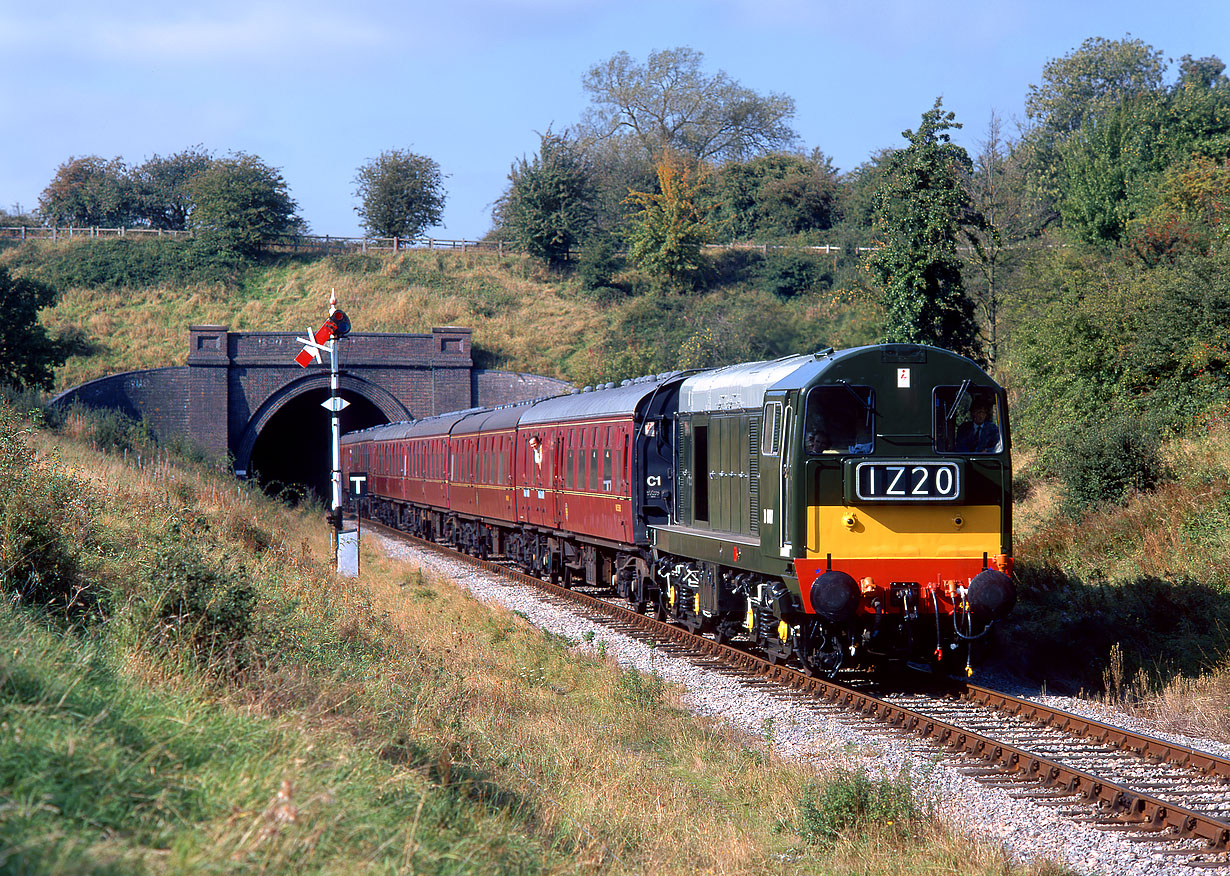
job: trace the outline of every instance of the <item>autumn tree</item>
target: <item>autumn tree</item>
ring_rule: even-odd
[[[194,205],[190,217],[190,228],[196,232],[198,244],[208,250],[241,258],[255,257],[272,238],[303,229],[303,223],[295,213],[297,207],[279,170],[268,166],[257,156],[239,153],[225,159],[216,160],[207,170],[193,177],[189,187]]]
[[[685,46],[650,53],[645,64],[639,64],[625,51],[591,67],[582,82],[593,103],[586,119],[590,133],[598,140],[624,136],[633,139],[652,161],[660,161],[668,150],[704,161],[742,160],[763,152],[788,147],[797,137],[788,123],[795,113],[794,99],[774,92],[764,96],[738,83],[721,70],[711,76],[702,70],[703,54]]]
[[[678,154],[667,152],[657,164],[658,190],[654,192],[629,192],[628,203],[640,209],[630,218],[630,257],[634,263],[652,277],[660,280],[669,288],[684,290],[694,286],[702,268],[701,249],[710,236],[701,199],[701,168]]]
[[[73,157],[59,166],[53,179],[40,195],[39,204],[40,213],[49,224],[91,227],[116,227],[131,224],[136,216],[136,202],[135,191],[126,166],[119,156],[108,161],[98,156]]]
[[[977,221],[964,182],[972,171],[972,163],[965,150],[951,141],[948,130],[961,127],[952,112],[944,112],[939,98],[932,109],[923,114],[918,130],[902,132],[910,145],[889,155],[884,166],[884,177],[876,194],[875,219],[880,246],[868,258],[868,266],[884,290],[885,341],[938,345],[971,356],[979,356],[980,348],[973,303],[964,291],[958,245],[970,224]]]
[[[355,208],[365,229],[373,236],[409,238],[416,237],[426,229],[441,224],[446,197],[443,185],[444,176],[438,163],[430,157],[403,150],[389,150],[358,168],[354,182],[358,187],[354,195],[360,199],[360,205]]]
[[[530,255],[556,266],[567,260],[569,252],[594,224],[596,194],[590,161],[581,145],[566,132],[557,135],[549,129],[540,136],[540,147],[532,159],[519,158],[509,170],[509,187],[496,205],[494,219],[496,224]]]

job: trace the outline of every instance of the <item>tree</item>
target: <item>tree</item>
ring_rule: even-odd
[[[193,204],[190,184],[194,177],[210,168],[214,161],[212,156],[197,146],[166,157],[155,154],[134,171],[134,176],[139,213],[152,229],[186,231]]]
[[[217,160],[206,170],[192,178],[189,187],[194,205],[188,224],[196,232],[198,245],[226,255],[248,258],[258,255],[265,243],[276,236],[303,229],[303,222],[295,214],[296,206],[279,171],[269,167],[257,156],[239,153],[229,158]]]
[[[1027,116],[1046,132],[1060,139],[1080,129],[1087,117],[1100,115],[1126,98],[1161,90],[1164,66],[1160,50],[1128,35],[1122,40],[1109,40],[1098,37],[1085,40],[1078,49],[1061,58],[1049,60],[1043,69],[1041,85],[1030,85],[1026,105]]]
[[[635,264],[651,276],[663,281],[670,287],[681,290],[694,286],[701,268],[701,248],[708,238],[709,229],[704,217],[705,211],[698,204],[700,193],[700,169],[683,157],[667,152],[657,164],[658,192],[629,192],[628,202],[641,208],[630,220],[630,257]]]
[[[7,267],[0,266],[0,307],[6,316],[6,330],[0,333],[0,382],[21,388],[28,387],[50,389],[53,383],[53,368],[63,364],[68,357],[68,346],[61,341],[50,336],[45,327],[39,324],[37,315],[40,310],[55,303],[58,294],[52,286],[25,278],[12,278]]]
[[[1180,59],[1179,77],[1176,85],[1177,89],[1192,87],[1207,89],[1218,87],[1225,87],[1230,82],[1224,74],[1225,64],[1215,56],[1211,56],[1199,59],[1193,59],[1189,53]]]
[[[566,133],[556,135],[549,128],[540,138],[540,149],[531,161],[523,157],[513,164],[509,173],[509,188],[496,205],[495,222],[531,255],[554,266],[565,262],[570,250],[593,225],[596,194],[589,159],[580,145]]]
[[[717,186],[717,224],[723,237],[733,240],[760,237],[788,236],[809,231],[829,229],[833,224],[838,190],[836,172],[828,158],[817,150],[809,156],[779,152],[758,156],[745,162],[729,162],[720,170]]]
[[[1125,98],[1099,116],[1089,118],[1056,149],[1062,170],[1058,178],[1059,206],[1065,227],[1081,240],[1096,244],[1116,244],[1129,235],[1131,226],[1158,206],[1164,178],[1170,167],[1188,164],[1194,157],[1217,160],[1230,156],[1230,86],[1215,84],[1209,88],[1201,84],[1208,75],[1194,75],[1174,89]],[[1210,70],[1216,68],[1216,59],[1206,59]]]
[[[1026,113],[1032,124],[1020,147],[1027,169],[1026,190],[1031,201],[1031,209],[1047,224],[1059,218],[1063,189],[1064,160],[1058,150],[1086,126],[1096,124],[1127,99],[1159,94],[1162,90],[1162,76],[1165,68],[1160,51],[1130,35],[1121,40],[1090,38],[1064,57],[1048,61],[1043,67],[1041,85],[1030,85],[1026,103]]]
[[[136,202],[135,191],[127,168],[119,156],[109,161],[97,156],[87,156],[81,158],[73,157],[61,164],[51,182],[39,197],[40,212],[50,224],[89,227],[117,227],[131,224],[136,214]]]
[[[775,93],[761,95],[731,79],[723,70],[710,77],[701,70],[703,54],[684,46],[650,53],[645,65],[638,64],[624,51],[589,69],[582,83],[594,103],[586,119],[595,138],[604,139],[624,135],[632,137],[655,163],[670,149],[698,160],[717,161],[745,159],[760,152],[788,147],[797,137],[787,123],[795,111],[793,98]]]
[[[877,229],[881,245],[868,259],[868,266],[883,287],[886,316],[885,341],[938,345],[973,357],[979,354],[978,332],[973,316],[973,303],[964,291],[957,245],[968,225],[978,223],[963,181],[972,171],[972,163],[964,149],[951,142],[947,130],[960,127],[952,112],[944,113],[939,98],[932,109],[924,113],[918,130],[902,132],[909,145],[887,157],[883,182],[876,194]]]
[[[417,237],[424,229],[441,224],[446,195],[443,186],[443,175],[438,163],[429,157],[402,150],[389,150],[358,169],[354,182],[358,187],[354,195],[362,200],[356,209],[366,231],[373,236],[408,238]]]
[[[1023,199],[1023,170],[1019,155],[1014,154],[1013,144],[1003,138],[1001,119],[992,112],[980,151],[974,161],[972,174],[968,182],[972,206],[984,221],[967,229],[977,243],[972,248],[970,261],[975,270],[970,292],[980,317],[987,361],[994,366],[998,358],[1000,342],[999,326],[1001,305],[1009,273],[1021,259],[1021,244],[1038,232]]]

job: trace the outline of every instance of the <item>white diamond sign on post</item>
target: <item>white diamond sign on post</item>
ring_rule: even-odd
[[[333,527],[332,540],[335,568],[338,561],[338,549],[342,527],[342,498],[340,452],[340,412],[350,404],[339,396],[337,350],[337,342],[350,332],[350,322],[345,312],[337,308],[336,295],[331,291],[329,317],[317,332],[307,331],[307,337],[295,339],[305,346],[294,359],[300,366],[305,368],[312,364],[322,364],[321,353],[328,353],[330,361],[330,397],[321,405],[331,412],[332,456],[331,488],[332,496],[330,518]]]

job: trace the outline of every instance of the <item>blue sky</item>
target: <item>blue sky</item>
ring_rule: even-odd
[[[796,100],[795,128],[805,149],[819,147],[846,171],[878,149],[902,144],[901,136],[939,96],[965,126],[955,139],[974,152],[994,110],[1011,130],[1046,60],[1065,55],[1090,36],[1140,38],[1170,57],[1216,55],[1230,63],[1230,1],[1193,0],[1170,8],[1157,0],[1039,2],[748,0],[598,2],[594,0],[465,0],[446,2],[258,0],[176,4],[122,0],[0,0],[0,52],[5,60],[0,88],[0,206],[32,208],[59,165],[71,156],[121,157],[131,165],[198,144],[216,153],[246,151],[281,169],[301,213],[316,234],[358,235],[353,178],[358,167],[384,150],[407,149],[433,157],[448,175],[445,219],[435,236],[474,239],[489,229],[491,203],[502,193],[511,161],[536,149],[539,132],[577,123],[589,103],[580,83],[587,68],[623,49],[642,62],[651,50],[685,45],[704,53],[705,64],[758,91],[786,93]]]

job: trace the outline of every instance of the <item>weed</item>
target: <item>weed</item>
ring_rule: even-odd
[[[665,682],[656,671],[649,674],[642,673],[632,666],[620,672],[618,688],[622,701],[637,709],[654,710],[663,704],[666,690]]]
[[[798,834],[813,842],[829,845],[842,838],[873,829],[899,834],[907,832],[928,817],[928,811],[917,801],[907,768],[903,768],[895,778],[872,779],[865,769],[840,770],[821,783],[809,783],[798,800],[799,819]]]

